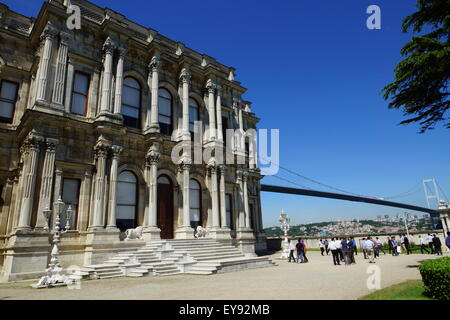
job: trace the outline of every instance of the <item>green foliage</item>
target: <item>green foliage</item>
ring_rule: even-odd
[[[420,32],[424,29],[431,30],[430,32],[419,36],[415,36],[402,48],[401,54],[407,57],[395,67],[395,81],[382,89],[383,94],[385,99],[393,98],[387,107],[391,108],[403,109],[404,115],[413,117],[401,122],[401,124],[407,124],[415,122],[419,122],[421,126],[421,133],[433,128],[437,122],[445,121],[445,126],[450,129],[450,123],[446,113],[450,105],[449,97],[450,67],[450,0],[417,0],[418,11],[405,18],[402,25],[403,33],[411,29],[415,32]]]
[[[440,300],[450,300],[450,257],[444,257],[437,259],[429,260],[424,262],[419,265],[419,271],[420,271],[425,288],[424,294],[430,297],[436,298]]]

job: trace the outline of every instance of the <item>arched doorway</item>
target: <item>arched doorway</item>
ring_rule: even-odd
[[[161,230],[160,235],[161,239],[172,239],[174,236],[174,220],[173,189],[171,180],[167,176],[163,175],[158,178],[157,193],[157,220],[158,226]]]
[[[119,174],[117,184],[116,216],[116,225],[121,231],[125,231],[126,229],[135,228],[136,226],[137,206],[138,192],[137,179],[134,173],[128,171],[124,171]]]

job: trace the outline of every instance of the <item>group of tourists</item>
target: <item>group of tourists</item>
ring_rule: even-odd
[[[307,252],[306,243],[300,238],[299,238],[297,243],[295,246],[289,239],[289,257],[288,262],[292,262],[291,261],[299,263],[307,263],[308,261],[307,257],[306,256],[306,250]],[[297,253],[295,258],[294,254],[295,253],[295,251]]]
[[[339,238],[332,238],[331,240],[323,239],[319,239],[319,248],[322,256],[331,254],[332,256],[334,265],[341,265],[342,262],[347,265],[356,264],[355,257],[358,253],[357,243],[354,237],[343,237]],[[363,254],[365,259],[369,260],[369,263],[375,263],[375,259],[380,257],[380,253],[387,254],[384,250],[382,241],[377,237],[374,238],[370,236],[359,240],[359,246]],[[410,239],[403,233],[397,241],[395,236],[388,237],[387,241],[389,252],[393,256],[397,256],[404,251],[407,255],[412,254]],[[442,255],[442,246],[440,238],[434,234],[429,234],[425,239],[419,235],[419,240],[420,250],[423,255],[424,252],[431,254]],[[300,237],[295,245],[289,239],[289,262],[305,263],[309,262],[306,256],[306,243]],[[445,239],[446,246],[450,249],[450,232],[447,232],[447,236]]]

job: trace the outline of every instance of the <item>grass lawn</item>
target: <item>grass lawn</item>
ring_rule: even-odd
[[[388,287],[374,292],[368,295],[359,298],[359,300],[434,300],[423,295],[424,288],[423,287],[423,282],[420,280],[410,280],[405,282]]]

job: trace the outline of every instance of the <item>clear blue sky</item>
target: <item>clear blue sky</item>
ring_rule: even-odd
[[[319,181],[357,193],[376,196],[390,196],[405,192],[425,178],[435,177],[444,191],[450,197],[450,147],[448,143],[450,131],[440,128],[420,136],[417,125],[397,126],[403,118],[401,111],[387,109],[379,91],[393,79],[393,68],[400,59],[400,49],[412,35],[402,33],[400,26],[403,18],[415,10],[415,1],[370,0],[332,0],[224,1],[216,2],[195,0],[181,1],[94,0],[96,4],[110,8],[145,26],[150,27],[171,38],[237,69],[236,79],[249,89],[245,98],[253,102],[253,111],[262,119],[259,128],[280,128],[280,161],[283,166]],[[333,200],[274,194],[262,194],[264,226],[277,225],[277,218],[282,207],[298,223],[336,219],[375,217],[379,214],[396,214],[403,210],[392,208]],[[34,0],[0,0],[14,10],[27,15],[36,16],[42,2]],[[370,30],[366,29],[367,7],[373,4],[380,5],[382,12],[382,30]],[[423,190],[419,189],[414,195],[394,200],[422,206],[426,206]],[[327,190],[291,175],[280,172],[281,176],[310,187]],[[262,181],[267,184],[290,185],[272,177],[267,177]]]

